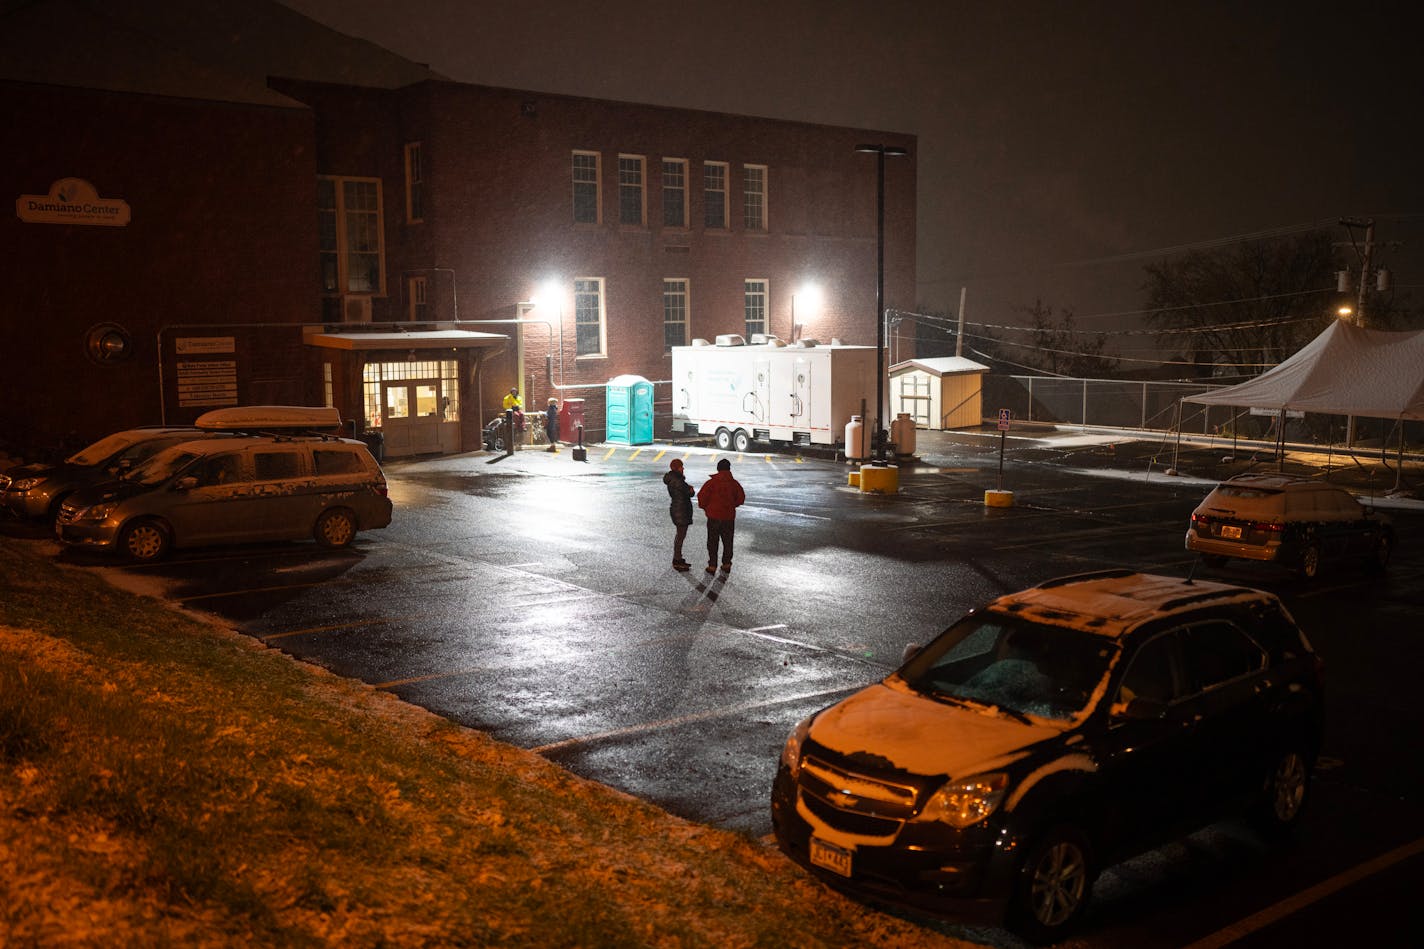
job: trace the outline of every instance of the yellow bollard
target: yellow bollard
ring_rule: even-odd
[[[853,470],[848,473],[848,482],[849,486],[858,488],[860,485],[860,475],[859,471]]]
[[[1003,508],[1012,507],[1014,495],[1012,491],[1006,490],[989,489],[984,492],[984,502],[985,506]]]
[[[872,465],[865,465],[860,468],[860,488],[862,492],[871,493],[898,493],[898,467],[893,465],[880,466]]]

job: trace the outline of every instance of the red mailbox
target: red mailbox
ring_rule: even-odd
[[[584,398],[566,398],[562,402],[559,412],[560,430],[560,440],[566,442],[577,444],[579,440],[578,429],[586,424],[584,416],[585,402]]]

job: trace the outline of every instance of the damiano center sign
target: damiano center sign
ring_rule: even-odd
[[[110,198],[101,198],[92,184],[80,178],[64,178],[55,182],[47,195],[21,195],[16,201],[16,214],[25,223],[40,223],[119,227],[126,226],[130,220],[130,208],[125,200]]]

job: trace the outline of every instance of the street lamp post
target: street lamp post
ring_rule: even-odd
[[[909,154],[905,148],[880,144],[861,144],[854,147],[857,153],[874,153],[877,157],[877,270],[876,315],[877,344],[875,429],[873,437],[875,452],[875,463],[884,465],[886,461],[886,433],[883,423],[884,401],[885,328],[884,323],[884,197],[885,157],[905,157]]]

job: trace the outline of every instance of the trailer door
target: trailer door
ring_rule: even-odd
[[[770,377],[771,373],[770,362],[765,359],[757,359],[754,363],[754,386],[744,407],[749,411],[755,423],[763,426],[767,424],[771,384]]]

